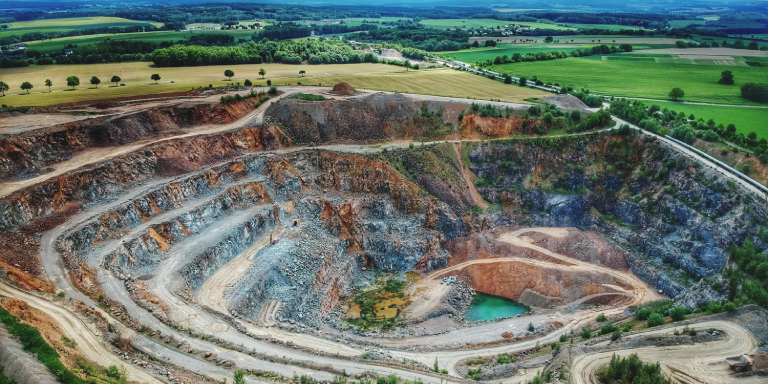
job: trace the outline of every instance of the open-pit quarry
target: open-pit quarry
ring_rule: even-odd
[[[38,329],[60,355],[63,365],[84,380],[91,376],[83,361],[124,367],[129,382],[192,383],[229,380],[241,368],[248,383],[371,382],[387,376],[422,383],[526,383],[549,371],[553,382],[597,383],[595,373],[616,355],[637,354],[647,363],[659,363],[667,376],[684,383],[765,383],[767,376],[731,373],[724,358],[744,354],[761,355],[768,340],[768,314],[756,305],[650,329],[631,321],[638,306],[665,299],[692,309],[728,297],[727,285],[714,290],[707,282],[719,280],[728,263],[728,249],[750,237],[761,250],[768,247],[756,234],[768,211],[766,200],[669,144],[642,132],[620,132],[615,126],[569,135],[558,118],[551,123],[529,112],[530,105],[355,90],[348,87],[282,87],[263,102],[247,96],[226,103],[221,94],[75,105],[0,117],[0,307]],[[18,382],[56,382],[56,376],[18,346],[0,325],[0,367]],[[468,321],[466,315],[479,293],[524,307],[523,314],[484,321]],[[599,315],[627,330],[616,340],[608,334],[582,339],[580,333],[600,330]],[[698,337],[678,332],[685,327],[699,330]],[[489,109],[500,111],[500,118],[477,112]]]

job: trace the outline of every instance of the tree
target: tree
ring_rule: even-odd
[[[504,83],[507,84],[511,84],[512,82],[512,77],[508,75],[506,75],[504,79]]]
[[[572,121],[576,122],[580,122],[581,118],[581,112],[578,110],[573,110],[571,113],[571,117]]]
[[[654,327],[662,325],[665,323],[663,316],[661,314],[654,312],[648,318],[648,327]]]
[[[748,100],[761,103],[768,103],[768,84],[762,83],[748,83],[741,86],[741,91],[742,97]]]
[[[253,85],[251,80],[247,79],[245,79],[244,82],[244,86],[248,87],[252,87],[252,85]]]
[[[152,74],[151,76],[151,80],[154,80],[156,83],[157,84],[158,82],[161,78],[162,77],[158,74]]]
[[[307,72],[304,70],[300,70],[299,73],[301,77],[304,77],[304,74]]]
[[[50,79],[46,79],[45,82],[45,86],[49,88],[49,92],[51,92],[51,88],[53,84],[51,80]]]
[[[685,94],[683,90],[679,88],[673,88],[669,93],[669,97],[674,100],[677,100],[684,97]]]
[[[245,371],[241,369],[239,369],[234,372],[233,384],[245,384],[245,378],[244,380]]]
[[[233,71],[231,70],[225,70],[224,72],[224,76],[229,78],[230,82],[232,77],[235,75]]]
[[[525,77],[521,77],[519,80],[519,86],[523,87],[526,86],[527,82],[527,79]]]
[[[29,94],[29,90],[33,88],[33,85],[29,82],[23,82],[20,88],[27,91],[27,94]]]
[[[721,79],[719,80],[719,84],[730,85],[734,84],[734,77],[732,73],[732,71],[728,70],[721,72]]]
[[[272,84],[271,80],[267,80],[267,86],[271,86]]]
[[[110,82],[115,83],[116,86],[118,86],[118,84],[121,80],[121,78],[119,76],[115,75],[114,74],[111,78]]]
[[[687,313],[688,313],[688,309],[686,307],[682,306],[677,306],[673,308],[672,308],[669,313],[672,320],[676,322],[684,320]]]
[[[550,113],[548,112],[544,114],[543,118],[544,122],[548,125],[552,124],[553,119],[553,115]]]
[[[70,76],[66,78],[67,84],[67,86],[73,88],[73,90],[78,86],[80,85],[80,81],[78,77],[76,76]]]
[[[5,82],[0,81],[0,93],[2,93],[2,96],[5,96],[5,94],[4,92],[9,90],[9,88],[8,84],[4,83]]]
[[[550,43],[554,41],[552,40],[554,40],[552,36],[546,36],[544,40],[545,43]]]
[[[92,76],[91,80],[90,78],[90,82],[93,86],[94,84],[96,88],[98,88],[98,84],[101,82],[99,78],[95,76]]]
[[[747,49],[752,50],[758,50],[758,43],[756,41],[752,41],[748,44]]]
[[[266,71],[264,68],[260,68],[258,74],[262,76],[262,78],[264,78],[267,72]]]

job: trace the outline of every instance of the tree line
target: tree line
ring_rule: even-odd
[[[349,46],[340,42],[330,41],[272,41],[263,40],[259,42],[249,42],[234,46],[226,47],[210,46],[212,47],[175,45],[167,48],[157,49],[150,55],[150,59],[156,65],[162,67],[214,65],[231,64],[254,64],[278,62],[290,64],[299,64],[306,61],[310,64],[332,64],[374,62],[379,62],[374,55],[359,53]]]

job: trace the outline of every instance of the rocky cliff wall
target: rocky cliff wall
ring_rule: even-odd
[[[185,128],[209,124],[226,124],[237,120],[253,109],[252,103],[246,101],[228,104],[187,102],[169,108],[152,108],[120,117],[102,117],[55,126],[47,129],[36,130],[13,136],[0,137],[0,181],[18,177],[32,177],[48,166],[67,159],[75,153],[93,147],[104,147],[121,145],[141,140],[178,134]]]

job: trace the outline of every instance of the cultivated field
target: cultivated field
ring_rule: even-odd
[[[571,36],[559,36],[553,37],[561,43],[584,44],[622,44],[626,43],[634,45],[659,45],[674,46],[679,39],[647,37],[631,37],[607,35],[594,36],[590,35],[575,35]],[[501,43],[512,43],[516,41],[529,40],[534,43],[544,43],[544,37],[512,36],[514,37],[497,37],[493,38],[485,37],[471,37],[469,42],[477,41],[481,42],[491,39]]]
[[[720,65],[699,65],[623,60],[602,60],[600,56],[593,56],[586,58],[571,58],[539,62],[527,62],[494,66],[493,70],[519,76],[537,76],[545,81],[573,86],[577,88],[587,87],[593,92],[626,97],[637,97],[667,100],[669,91],[676,86],[685,91],[684,101],[706,102],[728,104],[753,104],[744,100],[740,95],[740,85],[749,82],[768,82],[768,71],[761,67],[724,66]],[[721,72],[725,70],[733,71],[737,85],[727,86],[718,84]]]
[[[541,97],[548,94],[533,89],[507,85],[468,73],[445,69],[413,71],[406,72],[400,67],[377,64],[362,64],[303,66],[273,64],[258,66],[227,66],[237,74],[233,81],[242,81],[241,73],[256,73],[261,66],[267,70],[267,77],[276,85],[297,84],[329,86],[343,81],[350,83],[353,87],[376,90],[415,93],[451,97],[483,99],[496,99],[512,102],[523,102],[527,99]],[[211,86],[218,87],[233,83],[224,80],[223,76],[215,80],[194,80],[192,73],[197,70],[200,76],[217,76],[209,69],[218,68],[222,74],[225,67],[190,67],[167,69],[168,73],[183,72],[190,80],[184,82],[153,84],[149,80],[123,87],[103,85],[96,89],[89,85],[81,87],[74,91],[61,90],[52,92],[35,93],[28,95],[21,93],[0,98],[0,103],[15,106],[43,106],[64,103],[153,94],[188,91],[194,88]],[[257,76],[250,76],[256,86],[266,85],[266,81]],[[299,68],[306,70],[307,74],[302,78],[298,77]],[[88,81],[81,78],[81,83]]]
[[[583,29],[593,29],[614,30],[648,30],[646,29],[633,26],[613,24],[578,24],[566,23],[565,25],[569,27]]]
[[[326,85],[342,82],[347,82],[355,88],[360,88],[441,96],[463,98],[471,98],[487,100],[495,99],[511,102],[524,102],[525,99],[542,97],[550,94],[537,90],[508,85],[482,77],[464,72],[447,69],[404,72],[387,74],[365,75],[345,75],[316,78]],[[310,84],[306,80],[302,84]]]
[[[673,102],[656,102],[642,101],[647,105],[659,105],[662,109],[666,108],[674,111],[678,113],[683,112],[687,115],[693,114],[697,120],[702,117],[705,121],[712,119],[718,124],[722,124],[726,126],[729,124],[734,124],[739,132],[745,135],[751,132],[756,132],[759,138],[764,138],[768,139],[768,127],[765,123],[768,119],[768,109],[721,106],[699,105],[682,104]]]
[[[163,23],[151,21],[138,21],[115,17],[80,17],[78,18],[46,19],[42,20],[25,21],[10,23],[11,28],[0,30],[0,37],[15,35],[20,35],[31,32],[60,32],[74,30],[110,27],[124,27],[146,25],[151,25],[157,27],[161,27]]]
[[[159,31],[130,33],[110,34],[101,34],[58,38],[50,40],[27,42],[28,48],[42,53],[46,53],[63,50],[67,44],[83,45],[97,43],[105,40],[126,41],[134,41],[153,42],[157,43],[170,41],[175,42],[181,40],[187,40],[197,34],[228,34],[232,35],[237,39],[241,38],[250,40],[252,35],[258,31],[252,30],[213,30],[211,31]]]
[[[706,24],[706,20],[694,19],[689,19],[687,20],[675,20],[669,21],[669,24],[671,28],[683,28],[689,25],[693,24],[700,25],[704,25]]]
[[[513,54],[518,53],[522,55],[529,53],[556,51],[564,51],[569,52],[575,49],[588,48],[595,46],[597,44],[576,44],[564,43],[542,44],[535,44],[520,43],[516,44],[499,44],[495,47],[491,47],[487,48],[483,47],[464,50],[440,52],[440,56],[447,56],[452,59],[468,63],[473,63],[477,61],[493,60],[498,56],[502,56],[506,55],[511,58]],[[646,48],[649,46],[632,46],[636,49],[641,49]]]
[[[0,70],[0,80],[9,84],[12,96],[0,97],[0,103],[11,105],[49,105],[67,102],[171,92],[186,91],[194,87],[219,86],[236,82],[241,82],[246,78],[265,83],[257,73],[261,67],[267,71],[266,79],[272,79],[279,85],[275,78],[283,78],[282,83],[295,83],[299,80],[299,70],[306,70],[305,76],[320,76],[346,74],[362,75],[402,71],[401,67],[381,64],[299,65],[273,64],[215,66],[168,68],[157,68],[144,62],[102,64],[38,66]],[[79,76],[81,85],[74,91],[66,91],[66,78],[71,75]],[[28,81],[34,85],[31,95],[26,95],[20,88],[20,83]],[[113,75],[120,76],[126,87],[114,87],[109,81]],[[89,82],[91,76],[98,76],[102,82],[96,90]],[[227,68],[236,72],[231,82],[227,82],[223,74]],[[50,94],[44,85],[45,79],[51,79],[54,85]],[[149,77],[155,73],[160,74],[161,84],[155,84]]]
[[[633,52],[630,54],[655,54],[678,55],[681,57],[688,56],[694,58],[693,56],[710,56],[740,57],[768,57],[768,51],[751,50],[730,48],[664,48],[662,49],[651,49],[640,52]]]
[[[527,26],[533,29],[571,30],[574,28],[565,27],[560,25],[554,24],[534,22],[520,22],[491,19],[426,19],[419,22],[420,24],[432,28],[437,28],[442,29],[455,27],[478,28],[483,28],[501,26],[510,24],[514,24]]]

